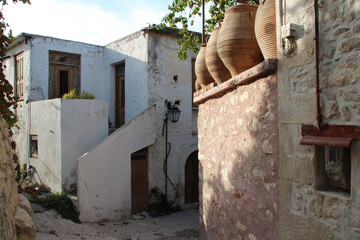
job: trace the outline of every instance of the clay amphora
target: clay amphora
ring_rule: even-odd
[[[276,25],[275,4],[275,0],[260,0],[260,3],[257,12],[255,20],[255,32],[258,43],[263,55],[265,59],[273,58],[277,58],[276,37]]]
[[[217,47],[219,56],[233,77],[263,61],[263,58],[255,36],[254,25],[257,7],[252,5],[244,4],[233,6],[226,10],[224,20],[219,33],[217,43]]]
[[[206,66],[205,58],[206,50],[206,44],[202,44],[199,52],[196,58],[195,65],[195,74],[199,83],[201,87],[204,87],[213,82],[214,82],[214,80],[210,74]]]
[[[201,87],[199,83],[198,79],[196,79],[195,84],[195,90],[197,91],[201,90]]]
[[[225,66],[219,56],[217,50],[217,40],[220,28],[219,27],[212,29],[211,35],[207,43],[205,58],[207,67],[211,75],[217,83],[218,84],[220,84],[230,79],[231,75],[229,71]]]

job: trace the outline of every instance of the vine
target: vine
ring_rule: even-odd
[[[6,22],[3,13],[3,9],[5,5],[7,5],[8,0],[0,0],[1,7],[0,12],[0,63],[1,67],[0,74],[0,113],[2,117],[7,123],[10,128],[14,126],[17,121],[16,115],[13,113],[12,108],[16,108],[17,98],[13,96],[13,88],[9,81],[6,78],[4,72],[3,60],[6,56],[6,50],[9,45],[14,39],[11,30],[6,35],[6,30],[9,26]],[[21,2],[30,4],[30,0],[20,0]],[[19,0],[11,0],[15,3],[19,2]]]

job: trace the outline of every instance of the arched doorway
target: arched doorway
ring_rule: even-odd
[[[186,161],[185,168],[185,204],[196,202],[199,202],[199,166],[198,155],[198,151],[193,151],[189,156]]]

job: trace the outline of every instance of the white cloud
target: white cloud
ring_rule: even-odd
[[[21,3],[15,4],[9,3],[9,5],[4,7],[4,15],[12,30],[15,36],[23,32],[48,36],[78,41],[100,45],[104,45],[121,37],[141,29],[149,23],[159,23],[166,12],[166,3],[163,9],[156,4],[151,4],[149,2],[131,9],[125,9],[118,14],[110,11],[105,11],[98,6],[93,4],[81,4],[78,2],[68,2],[56,0],[33,0],[31,5],[25,5]]]

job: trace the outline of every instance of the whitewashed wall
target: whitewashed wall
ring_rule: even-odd
[[[166,34],[161,34],[154,32],[150,32],[148,38],[149,38],[148,47],[149,54],[148,61],[148,72],[149,84],[148,88],[149,94],[149,103],[156,103],[157,107],[156,122],[157,142],[149,149],[149,188],[158,187],[165,192],[165,183],[163,170],[163,164],[165,157],[165,135],[162,137],[163,123],[166,108],[165,101],[180,101],[179,109],[182,111],[178,122],[174,124],[169,121],[168,126],[168,141],[172,147],[168,160],[168,175],[174,184],[183,188],[185,184],[184,179],[185,174],[184,169],[186,160],[192,151],[198,150],[192,146],[197,145],[197,135],[192,134],[193,130],[192,123],[193,115],[192,106],[192,82],[191,59],[195,57],[195,53],[188,51],[188,60],[182,61],[177,58],[177,53],[178,45],[174,36]],[[168,182],[168,194],[170,201],[175,194],[174,190]],[[180,204],[185,203],[183,194],[177,199]],[[177,81],[174,80],[174,76],[177,76]]]
[[[105,56],[104,67],[109,77],[108,81],[110,86],[108,90],[110,105],[110,113],[111,121],[115,124],[115,65],[124,62],[125,66],[125,122],[129,121],[145,110],[149,105],[147,100],[148,98],[148,88],[147,65],[148,54],[147,51],[147,38],[140,30],[128,36],[113,42],[105,46]]]
[[[31,53],[30,49],[31,45],[29,44],[25,44],[25,39],[17,45],[7,51],[7,56],[11,57],[4,60],[4,73],[7,79],[14,88],[16,83],[15,74],[15,56],[24,51],[24,86],[23,84],[24,92],[23,101],[18,102],[18,106],[15,112],[18,120],[17,124],[19,128],[14,128],[12,129],[15,135],[14,138],[17,144],[17,151],[21,162],[25,164],[28,160],[28,137],[30,129],[28,124],[30,121],[30,105],[28,101],[30,93],[30,59]]]
[[[154,143],[155,139],[155,106],[151,106],[131,121],[120,128],[99,145],[78,160],[78,195],[81,221],[94,222],[104,220],[119,220],[125,216],[131,215],[131,154]]]
[[[76,183],[77,163],[77,159],[83,154],[90,150],[107,137],[108,128],[107,123],[108,109],[108,105],[107,101],[93,100],[54,99],[52,100],[39,101],[31,103],[31,134],[38,135],[38,158],[30,158],[30,164],[35,166],[39,174],[41,181],[45,183],[51,188],[53,192],[61,192],[64,186],[68,190],[71,184]]]
[[[103,47],[94,45],[71,41],[41,36],[36,36],[29,40],[31,47],[31,88],[36,90],[40,87],[44,93],[45,99],[48,99],[49,64],[49,51],[57,51],[77,54],[81,55],[80,79],[81,83],[81,91],[85,90],[85,91],[93,93],[97,99],[105,100],[109,100],[107,93],[108,86],[103,69]],[[43,100],[38,93],[35,93],[33,89],[31,99],[34,100]]]
[[[55,100],[40,101],[31,103],[31,134],[38,135],[38,159],[30,158],[30,164],[35,166],[42,182],[46,184],[51,188],[53,192],[61,192],[62,188],[61,167],[62,163],[61,162],[62,155],[61,146],[61,99],[53,99]]]
[[[108,102],[103,100],[61,99],[61,156],[62,162],[61,166],[62,182],[68,190],[71,184],[76,184],[77,180],[77,159],[103,141],[108,135]]]

